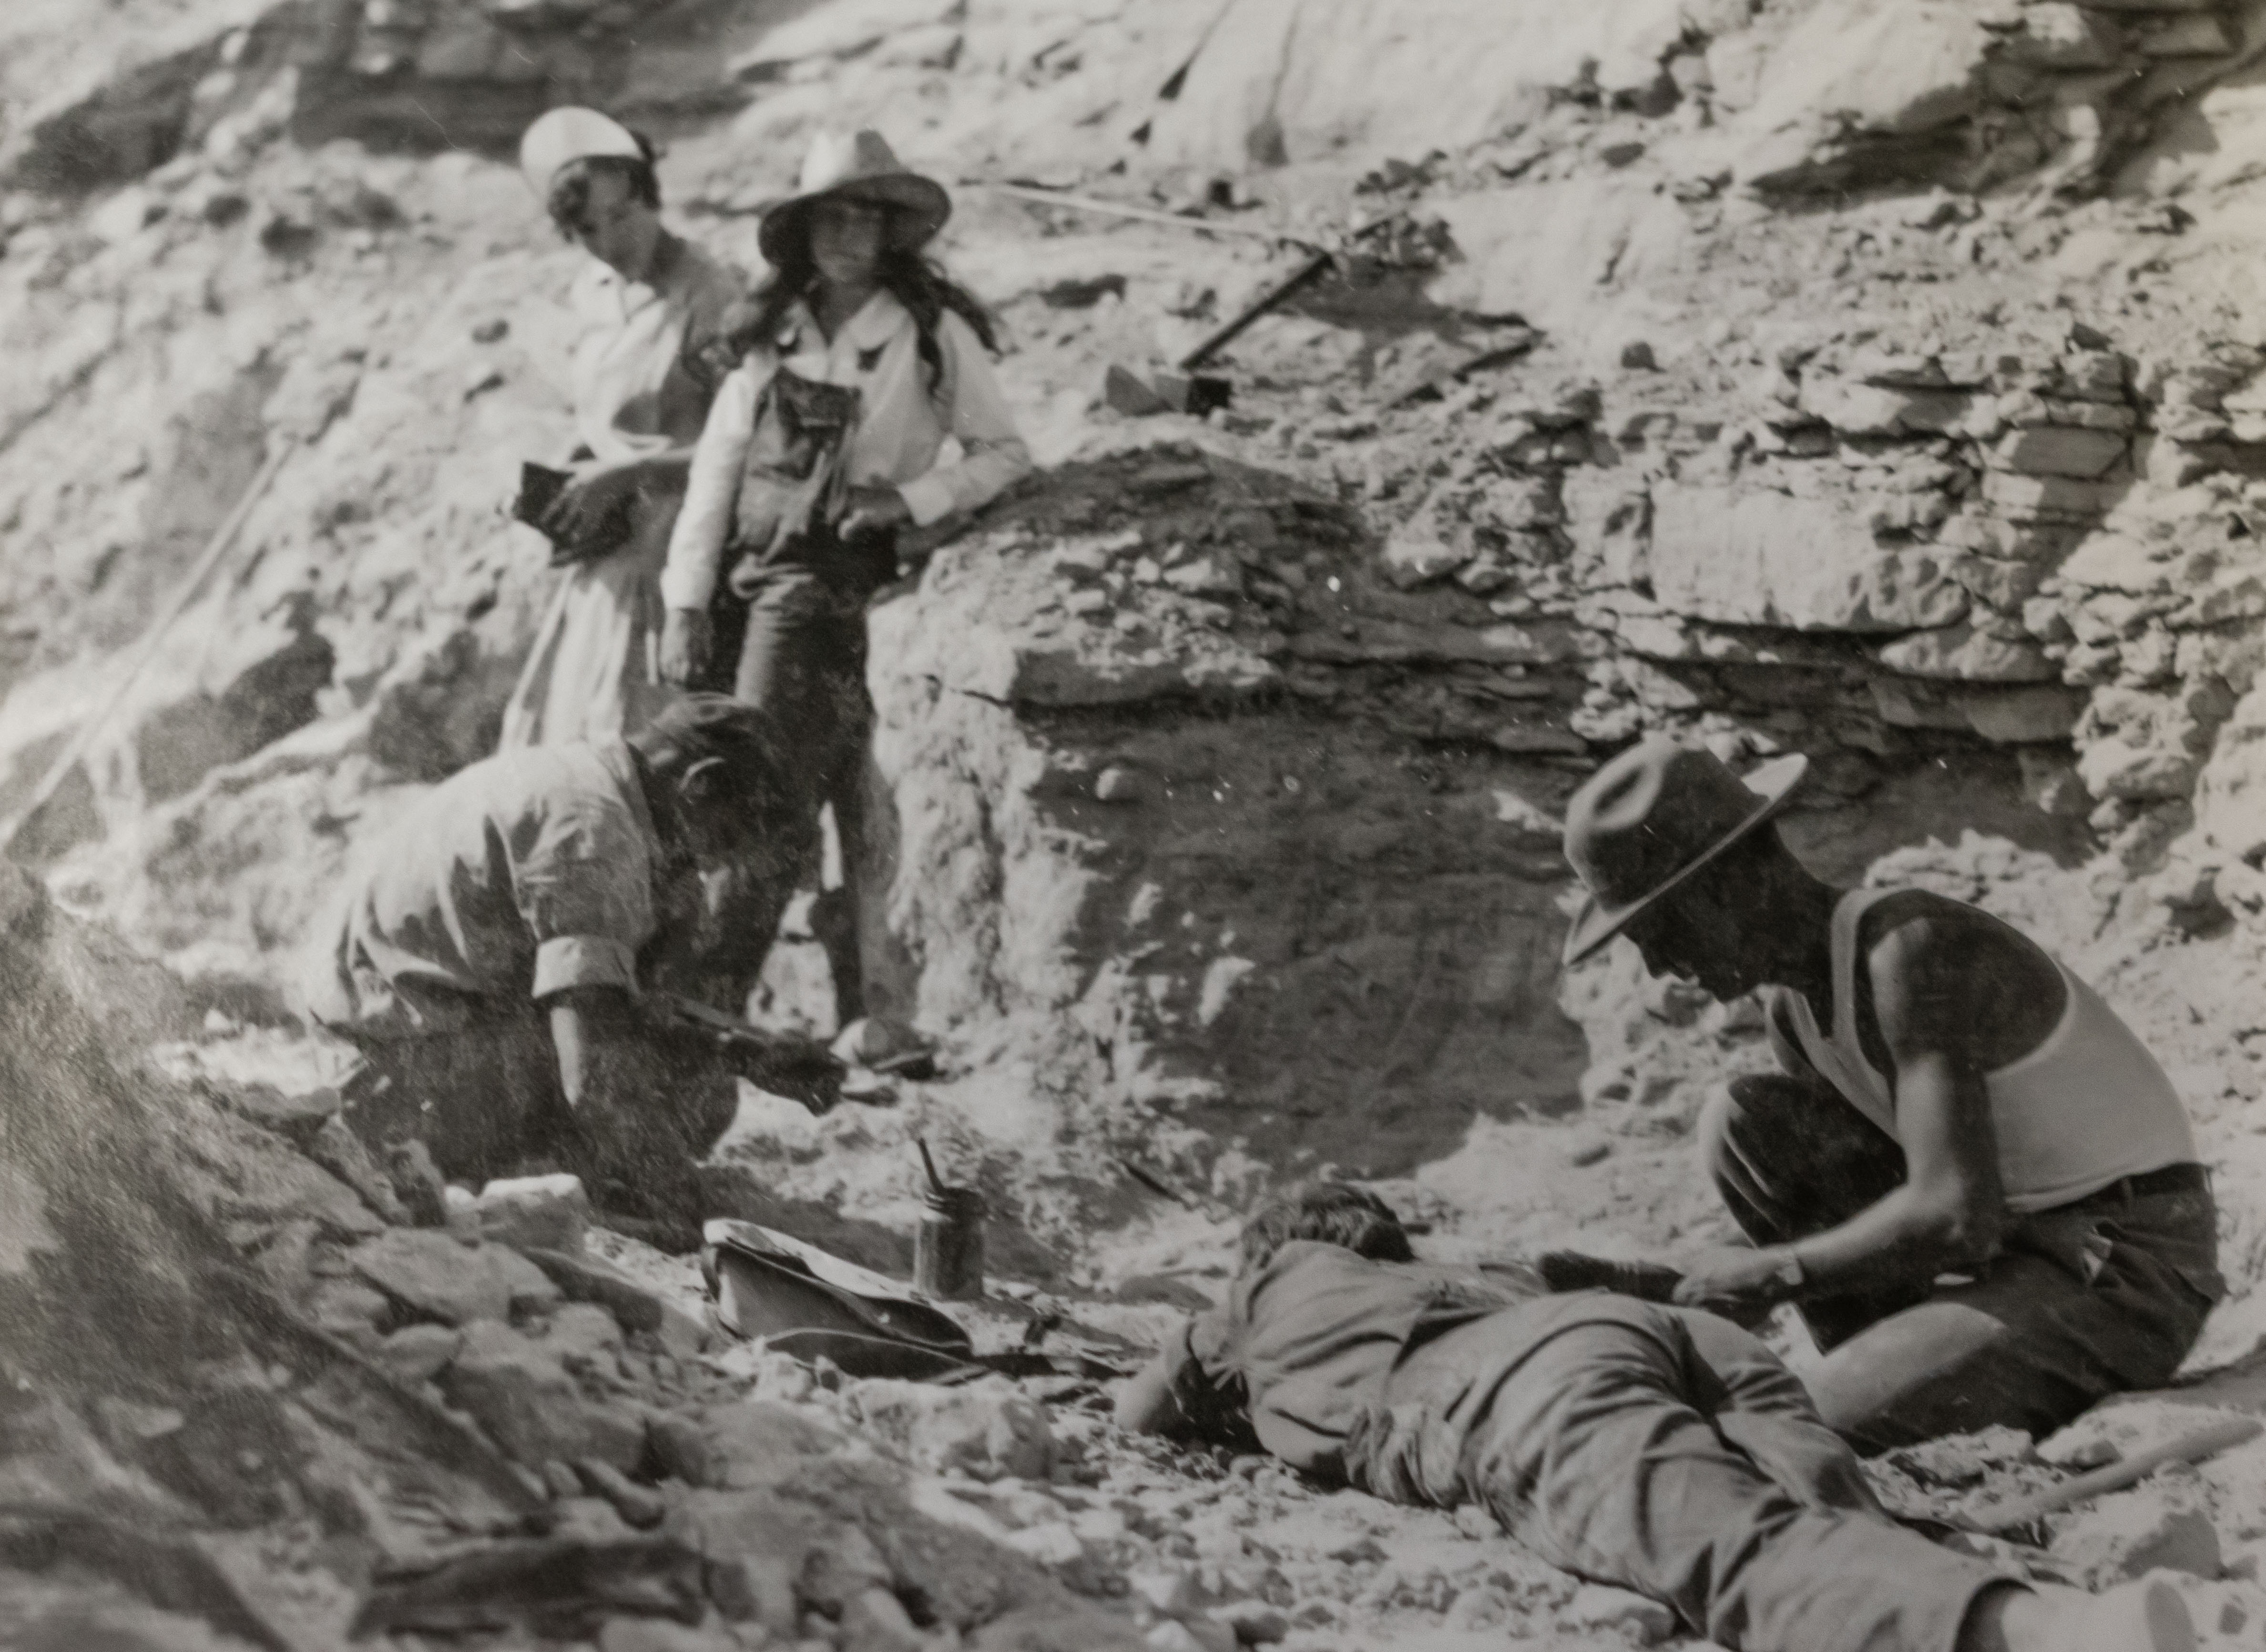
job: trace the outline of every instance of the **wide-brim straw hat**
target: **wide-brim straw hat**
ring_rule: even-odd
[[[532,122],[523,135],[519,154],[521,171],[537,198],[547,200],[558,171],[576,159],[608,157],[643,159],[645,152],[630,129],[596,110],[580,106],[565,106],[551,110]]]
[[[815,137],[803,164],[795,194],[768,207],[761,218],[758,238],[762,257],[775,268],[786,260],[798,243],[807,245],[808,217],[812,206],[823,197],[838,196],[872,202],[890,208],[889,239],[899,250],[917,250],[936,236],[953,212],[950,196],[941,185],[903,166],[880,133],[868,129],[847,136],[822,133]]]
[[[1565,855],[1590,892],[1569,930],[1562,957],[1570,966],[1597,951],[1633,921],[1783,810],[1793,799],[1809,760],[1798,753],[1771,760],[1738,777],[1712,752],[1658,738],[1641,742],[1608,763],[1568,800],[1564,836]]]

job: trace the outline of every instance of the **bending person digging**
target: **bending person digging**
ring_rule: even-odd
[[[2184,1107],[2156,1060],[2089,986],[2021,932],[1977,909],[1920,889],[1838,890],[1819,881],[1785,847],[1772,819],[1794,796],[1807,759],[1781,757],[1739,779],[1709,753],[1650,740],[1608,763],[1568,803],[1565,852],[1590,892],[1565,948],[1573,963],[1626,933],[1652,974],[1685,976],[1721,1002],[1762,990],[1780,1073],[1736,1078],[1701,1116],[1700,1137],[1712,1178],[1752,1247],[1705,1253],[1673,1284],[1673,1300],[1744,1318],[1791,1300],[1827,1356],[1807,1384],[1827,1424],[1867,1452],[2003,1423],[2043,1437],[2109,1393],[2157,1386],[2170,1379],[2225,1288],[2216,1266],[2217,1212]]]
[[[362,1058],[346,1086],[348,1122],[375,1144],[421,1137],[447,1177],[473,1181],[503,1173],[529,1155],[554,1155],[583,1176],[601,1210],[661,1224],[666,1237],[697,1240],[698,1195],[693,1162],[729,1122],[736,1093],[733,1058],[713,1031],[681,1023],[642,993],[668,954],[698,932],[703,868],[747,859],[749,845],[781,828],[789,788],[766,714],[721,695],[694,694],[670,704],[632,739],[515,749],[472,764],[425,795],[362,853],[314,971],[307,1008],[316,1025],[352,1044]],[[783,1050],[778,1071],[749,1074],[818,1107],[828,1098],[800,1082],[824,1070],[823,1057],[796,1074]]]
[[[1715,1316],[1594,1290],[1546,1296],[1504,1270],[1433,1266],[1414,1261],[1407,1233],[1388,1209],[1363,1189],[1322,1182],[1271,1199],[1243,1230],[1244,1266],[1224,1308],[1200,1315],[1118,1394],[1117,1421],[1130,1429],[1272,1453],[1302,1473],[1400,1502],[1444,1508],[1478,1502],[1519,1542],[1554,1566],[1662,1600],[1693,1632],[1737,1652],[2192,1652],[2197,1644],[2188,1609],[2168,1582],[2147,1578],[2101,1596],[2013,1583],[1982,1562],[1936,1547],[1881,1512],[1849,1448],[1824,1426],[1794,1376],[1757,1340]]]

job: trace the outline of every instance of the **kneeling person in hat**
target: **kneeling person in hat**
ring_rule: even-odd
[[[1921,889],[1838,890],[1813,876],[1787,849],[1772,821],[1794,796],[1807,759],[1779,758],[1739,780],[1709,753],[1651,740],[1621,755],[1585,784],[1567,809],[1566,854],[1591,893],[1566,944],[1570,964],[1626,933],[1652,974],[1688,977],[1721,1002],[1761,990],[1780,1073],[1736,1078],[1703,1113],[1699,1133],[1710,1175],[1752,1247],[1703,1254],[1674,1287],[1676,1301],[1743,1316],[1792,1300],[1827,1357],[1807,1381],[1827,1422],[1865,1451],[2004,1423],[2043,1437],[2109,1393],[2157,1386],[2171,1378],[2220,1295],[2215,1206],[2182,1102],[2153,1056],[2088,985],[2021,932],[1976,908]]]
[[[740,858],[776,823],[787,786],[769,721],[762,712],[717,695],[693,695],[671,704],[632,739],[513,749],[471,765],[434,789],[362,851],[314,965],[307,1009],[315,1023],[355,1047],[364,1063],[347,1085],[349,1122],[375,1144],[421,1137],[445,1176],[472,1181],[507,1172],[524,1153],[552,1151],[584,1176],[602,1208],[682,1226],[698,1214],[691,1163],[729,1121],[736,1087],[711,1041],[650,1015],[640,992],[669,949],[698,930],[701,867]]]
[[[896,576],[896,534],[982,507],[1032,466],[986,355],[998,347],[989,313],[923,252],[950,216],[951,199],[939,185],[903,167],[877,132],[815,141],[795,194],[764,213],[758,241],[770,267],[729,340],[742,357],[721,385],[694,454],[684,505],[674,529],[661,586],[668,608],[661,669],[675,683],[727,691],[774,713],[806,783],[814,846],[820,806],[831,808],[841,849],[842,884],[815,907],[811,923],[830,959],[841,1026],[865,1014],[856,897],[864,851],[862,794],[872,711],[866,683],[866,600]],[[836,470],[846,489],[831,489],[814,521],[751,528],[771,494],[749,462],[764,463],[798,386],[816,386],[815,400],[856,408],[846,436],[804,444],[802,464]],[[753,983],[789,893],[751,887],[733,924],[745,947],[739,992]]]

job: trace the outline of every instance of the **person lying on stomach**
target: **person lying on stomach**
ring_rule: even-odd
[[[1695,1259],[1674,1289],[1675,1301],[1747,1317],[1791,1300],[1827,1357],[1805,1380],[1825,1422],[1866,1452],[2004,1423],[2043,1438],[2109,1393],[2160,1386],[2173,1376],[2226,1288],[2217,1268],[2217,1210],[2182,1101],[2150,1051],[2083,980],[2010,925],[1965,903],[1911,888],[1838,890],[1816,878],[1787,847],[1772,821],[1795,797],[1807,759],[1780,757],[1740,779],[1710,753],[1652,739],[1612,759],[1568,801],[1565,852],[1590,893],[1565,947],[1571,964],[1626,934],[1653,975],[1687,977],[1720,1002],[1761,991],[1780,1073],[1735,1078],[1703,1112],[1697,1133],[1712,1180],[1752,1248],[1719,1248]]]
[[[1687,1631],[1738,1652],[2190,1652],[2197,1642],[2186,1606],[2169,1583],[2151,1577],[2102,1595],[2013,1583],[1982,1562],[1938,1548],[1881,1511],[1849,1447],[1824,1425],[1793,1375],[1759,1341],[1718,1316],[1598,1290],[1550,1294],[1511,1270],[1422,1263],[1392,1210],[1363,1188],[1314,1182],[1271,1198],[1243,1229],[1243,1265],[1223,1307],[1196,1316],[1117,1396],[1116,1419],[1128,1430],[1269,1453],[1325,1485],[1347,1485],[1396,1502],[1449,1509],[1476,1501],[1528,1550],[1576,1575],[1641,1592],[1670,1607]]]

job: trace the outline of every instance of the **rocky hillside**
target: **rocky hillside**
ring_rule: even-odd
[[[1614,953],[1566,974],[1558,814],[1585,773],[1644,730],[1677,729],[1735,758],[1807,750],[1816,782],[1785,830],[1836,878],[1919,881],[2008,913],[2098,981],[2174,1070],[2217,1168],[2236,1285],[2195,1363],[2240,1357],[2266,1333],[2266,4],[2204,0],[15,0],[0,37],[0,827],[76,924],[0,880],[0,964],[40,940],[38,998],[85,1051],[170,1040],[157,1115],[204,1214],[137,1230],[165,1313],[216,1319],[210,1371],[103,1372],[100,1441],[56,1435],[84,1480],[129,1467],[238,1527],[243,1575],[278,1577],[389,1529],[325,1470],[358,1437],[204,1291],[223,1249],[440,1408],[485,1419],[465,1457],[511,1511],[549,1448],[509,1434],[529,1393],[641,1478],[545,1485],[549,1507],[617,1558],[684,1568],[745,1501],[870,1565],[713,1598],[709,1629],[602,1645],[1100,1646],[1133,1624],[1150,1645],[1492,1645],[1505,1634],[1652,1637],[1661,1623],[1515,1556],[1478,1528],[1134,1451],[1100,1426],[1092,1390],[1038,1385],[914,1428],[911,1401],[665,1347],[659,1309],[497,1299],[484,1311],[369,1281],[394,1252],[448,1261],[419,1290],[518,1270],[493,1247],[435,1251],[384,1183],[321,1159],[321,1060],[288,1017],[295,951],[347,855],[420,788],[485,753],[553,576],[503,508],[520,463],[566,447],[562,300],[575,267],[508,162],[516,132],[551,104],[598,102],[660,137],[672,220],[752,268],[755,218],[819,125],[872,124],[956,191],[944,256],[1002,317],[1006,389],[1044,466],[874,610],[875,796],[895,868],[868,936],[878,994],[945,1040],[940,1076],[819,1120],[752,1091],[713,1170],[718,1202],[902,1268],[917,1198],[915,1137],[986,1195],[1007,1340],[1057,1310],[1143,1340],[1224,1277],[1234,1212],[1256,1188],[1323,1164],[1382,1181],[1448,1255],[1572,1237],[1614,1252],[1672,1251],[1721,1231],[1685,1141],[1707,1083],[1764,1056],[1751,1006],[1711,1006]],[[2136,1553],[2216,1573],[2218,1545],[2266,1534],[2255,1446],[2147,1505],[2078,1517],[2057,1563],[2105,1576]],[[1104,372],[1166,367],[1319,249],[1334,267],[1223,354],[1232,403],[1201,419],[1114,408]],[[661,1411],[786,1466],[787,1493],[654,1470]],[[1988,1440],[1883,1468],[1919,1502],[2049,1471]],[[1046,1463],[983,1461],[983,1489],[909,1507],[917,1472],[1028,1443],[1027,1400],[1058,1402]],[[7,1129],[0,1171],[91,1223],[49,1136]],[[193,1471],[244,1429],[285,1428],[299,1445],[237,1478]],[[808,1018],[818,949],[786,946],[757,1008]],[[2253,1642],[2262,1597],[2234,1583],[2195,1596],[2225,1645]],[[0,1222],[0,1294],[24,1291],[56,1232]],[[666,1535],[631,1538],[618,1514],[673,1481]],[[1116,217],[988,185],[1099,196],[1173,220]],[[2084,1425],[2130,1443],[2173,1426],[2160,1410]],[[615,1246],[681,1305],[698,1282]],[[2200,1398],[2255,1410],[2245,1366]],[[44,1422],[10,1409],[5,1468]],[[104,1107],[135,1085],[84,1061]],[[49,1283],[41,1314],[88,1312]]]
[[[1837,875],[1858,880],[1885,856],[2041,923],[2139,1018],[2226,1144],[2257,1094],[2265,859],[2266,323],[2254,318],[2263,7],[2163,0],[1951,6],[1924,0],[1626,0],[1605,7],[1187,0],[1121,11],[1053,0],[303,1],[135,0],[98,31],[55,4],[11,11],[0,99],[0,320],[16,370],[0,393],[0,812],[60,897],[166,962],[224,1022],[280,1016],[296,944],[346,853],[416,789],[486,751],[550,576],[501,508],[519,462],[564,445],[559,302],[574,267],[504,159],[530,112],[566,99],[604,103],[663,138],[669,209],[686,231],[751,262],[754,209],[786,184],[815,125],[874,122],[959,194],[945,256],[1003,315],[1008,391],[1049,472],[993,511],[875,612],[878,769],[898,871],[874,943],[892,1003],[950,1040],[948,1077],[818,1127],[750,1105],[734,1151],[792,1195],[901,1223],[913,1129],[947,1142],[1031,1234],[1030,1265],[1122,1273],[1216,1264],[1210,1204],[1300,1165],[1396,1176],[1472,1242],[1583,1223],[1659,1245],[1710,1221],[1677,1158],[1703,1073],[1755,1056],[1751,1021],[1636,983],[1612,960],[1561,981],[1555,811],[1597,760],[1648,727],[1685,729],[1729,755],[1809,750],[1820,781],[1789,830]],[[1229,347],[1233,405],[1204,419],[1120,414],[1100,395],[1104,368],[1166,363],[1290,270],[1312,245],[1341,249],[1334,271]],[[138,674],[131,647],[257,479],[242,532]],[[983,187],[1019,180],[1178,214],[1176,225],[1114,218]],[[769,1011],[801,1013],[811,949],[784,950]]]

